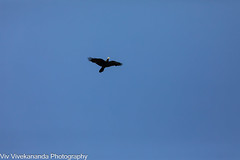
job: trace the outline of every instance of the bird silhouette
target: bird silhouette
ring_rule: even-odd
[[[99,71],[100,73],[103,72],[106,67],[117,66],[121,66],[122,64],[122,63],[115,61],[109,61],[110,57],[108,57],[106,61],[100,58],[95,58],[89,57],[88,60],[92,62],[97,64],[97,65],[101,66],[101,69]]]

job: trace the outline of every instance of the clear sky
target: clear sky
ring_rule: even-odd
[[[240,160],[240,115],[240,2],[236,0],[209,1],[205,0],[182,1],[132,0],[115,1],[71,0],[53,0],[49,1],[37,0],[0,0],[0,107],[1,111],[0,122],[0,153],[37,154],[48,154],[52,153],[65,154],[88,154],[88,160],[224,160]],[[103,73],[98,73],[100,67],[88,61],[87,57],[96,57],[105,59],[109,56],[113,60],[122,62],[124,66],[107,68]]]

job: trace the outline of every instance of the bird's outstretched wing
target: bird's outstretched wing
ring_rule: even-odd
[[[122,63],[114,61],[109,61],[108,64],[109,68],[111,66],[121,66],[122,64]]]
[[[88,60],[99,65],[99,66],[103,66],[105,62],[103,59],[97,58],[93,58],[89,57]]]

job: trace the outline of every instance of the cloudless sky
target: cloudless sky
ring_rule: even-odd
[[[240,115],[240,7],[240,2],[236,0],[227,1],[187,0],[180,1],[134,0],[113,1],[75,0],[68,1],[58,0],[45,1],[35,0],[0,0],[0,90],[0,153],[37,154],[48,154],[52,153],[65,154],[88,154],[88,160],[230,160],[240,160]],[[96,57],[105,59],[109,56],[113,60],[122,62],[124,66],[107,68],[102,74],[98,73],[100,67],[88,61],[87,57]]]

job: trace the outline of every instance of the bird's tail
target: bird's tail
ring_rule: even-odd
[[[103,72],[105,67],[102,67],[99,71],[100,73]]]

